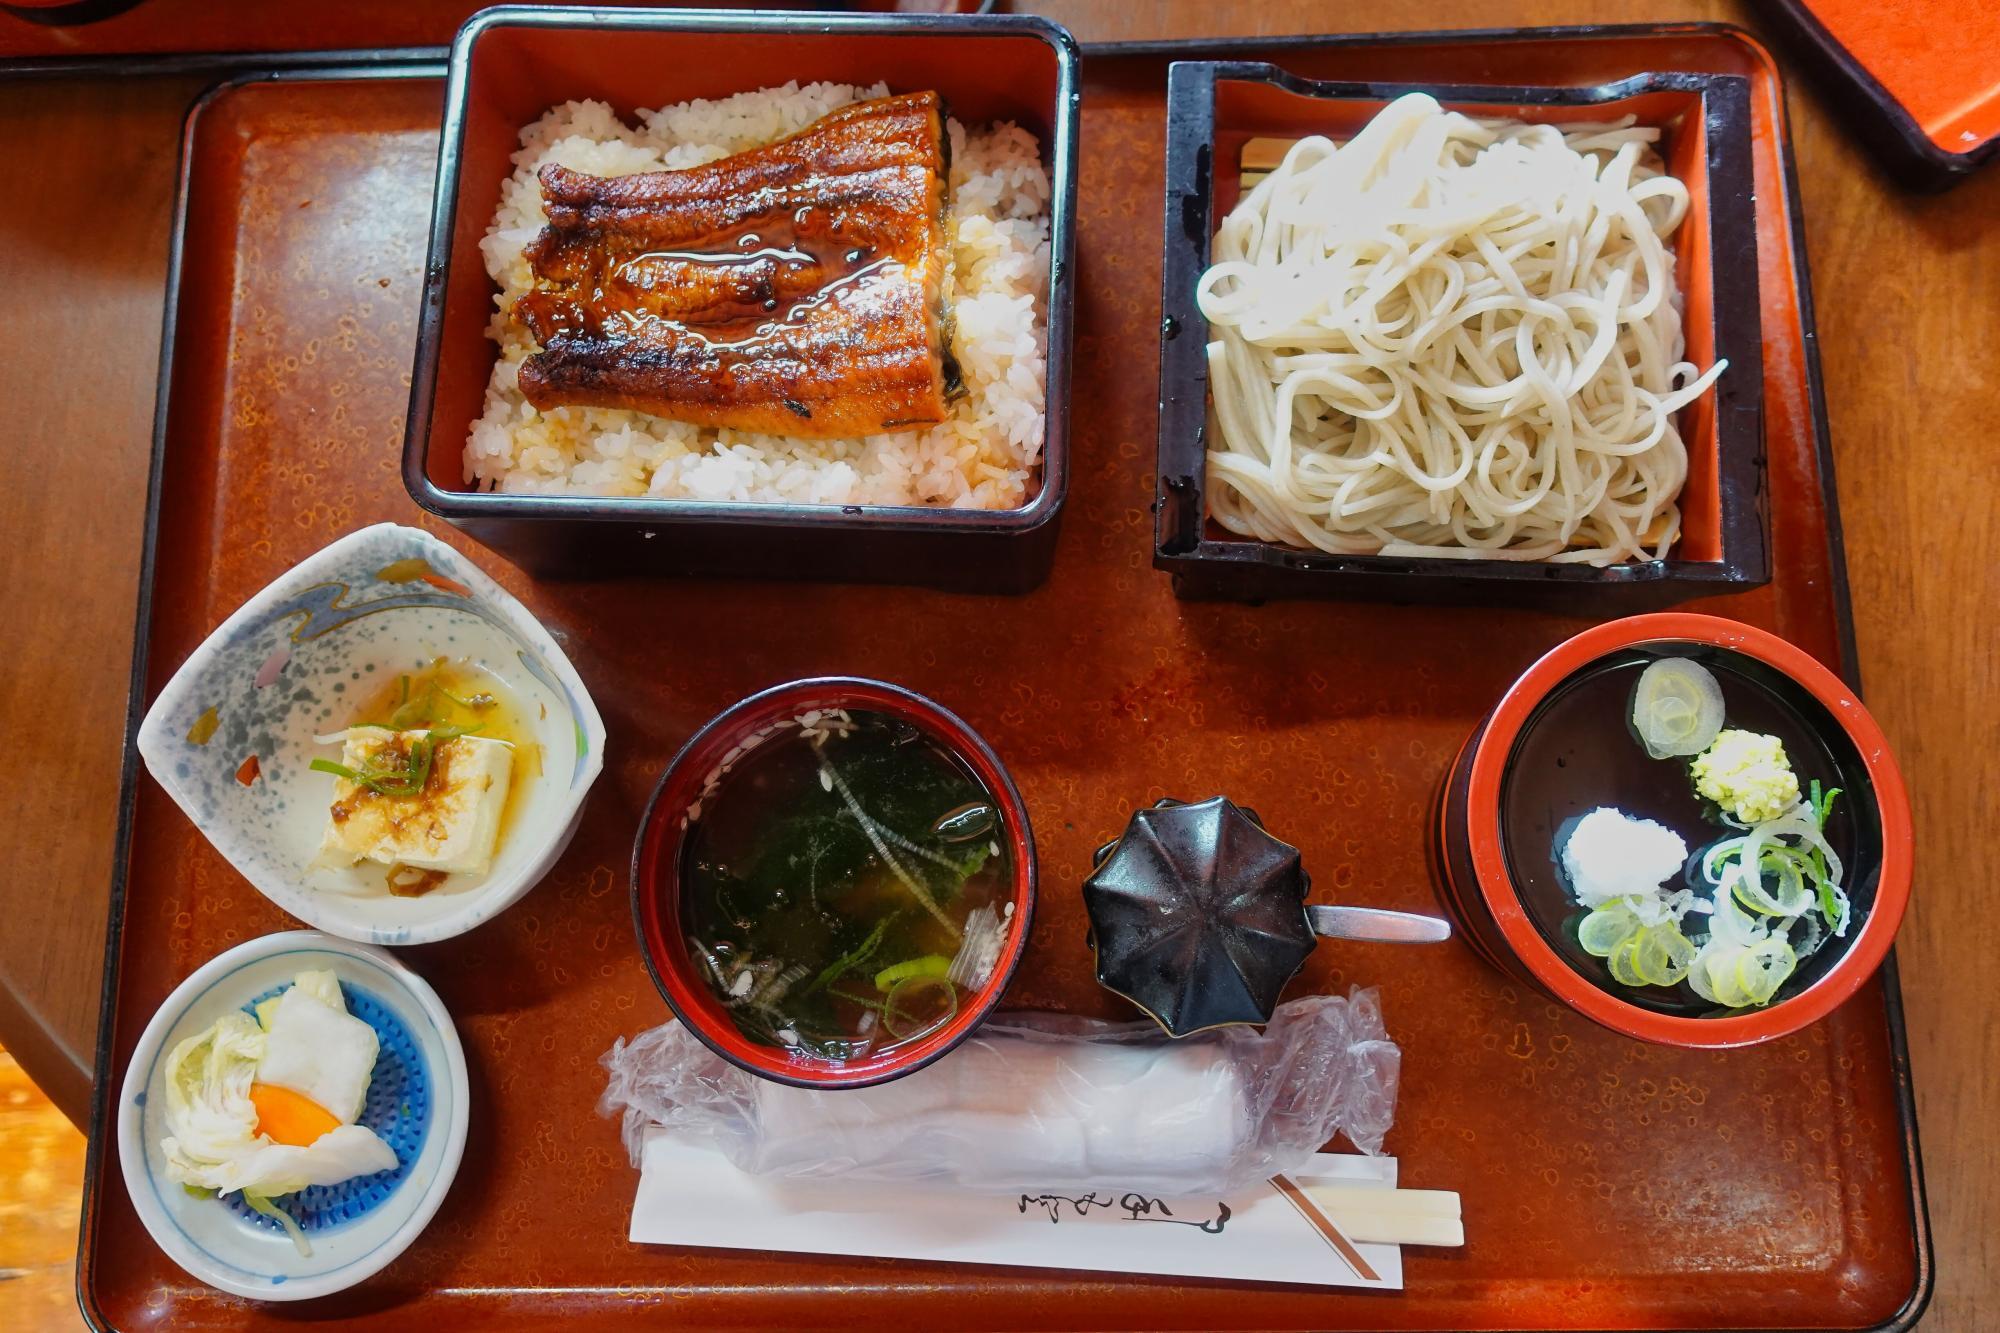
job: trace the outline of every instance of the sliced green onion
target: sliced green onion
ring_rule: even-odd
[[[1632,723],[1652,759],[1698,755],[1712,743],[1724,724],[1724,701],[1718,681],[1705,667],[1689,659],[1669,657],[1654,661],[1642,673],[1635,690],[1632,714]]]
[[[1806,856],[1788,847],[1766,847],[1760,853],[1758,874],[1750,874],[1739,862],[1730,868],[1732,888],[1737,900],[1750,910],[1761,915],[1791,919],[1811,910],[1815,902],[1815,892],[1806,884],[1813,866]],[[1766,874],[1775,880],[1775,889],[1765,886]]]
[[[308,765],[311,770],[331,773],[379,795],[400,798],[414,797],[422,793],[428,784],[435,749],[444,743],[479,731],[482,727],[435,726],[410,744],[408,767],[395,769],[380,768],[370,764],[359,770],[325,759],[315,759]]]
[[[1847,899],[1834,877],[1828,875],[1824,852],[1816,843],[1811,850],[1813,873],[1821,913],[1837,935],[1846,933]],[[1817,825],[1823,834],[1825,824],[1830,815],[1835,801],[1842,793],[1841,788],[1831,788],[1822,793],[1820,783],[1815,778],[1810,785],[1809,801]]]
[[[479,713],[497,706],[499,700],[491,694],[481,693],[468,698],[462,698],[448,691],[436,680],[430,681],[422,694],[412,696],[410,676],[398,676],[399,697],[386,725],[395,730],[411,730],[435,726],[446,711],[442,704],[448,703],[468,712]]]
[[[1797,967],[1798,956],[1785,935],[1774,932],[1745,942],[1725,932],[1735,929],[1718,922],[1718,930],[1695,956],[1689,979],[1694,990],[1705,999],[1731,1009],[1745,1008],[1768,1004]]]
[[[1706,975],[1713,990],[1713,998],[1728,1007],[1744,1007],[1753,1002],[1742,985],[1738,969],[1734,966],[1735,955],[1719,952],[1706,963]]]
[[[1745,951],[1735,964],[1737,980],[1754,1004],[1760,1005],[1768,1002],[1796,967],[1796,958],[1788,942],[1774,935]]]
[[[903,978],[892,987],[882,1003],[883,1026],[897,1040],[909,1039],[934,1030],[951,1020],[958,1008],[957,988],[948,980],[938,976],[916,975]],[[934,993],[942,1004],[932,1013],[912,1011],[912,998]]]
[[[1693,946],[1675,924],[1663,924],[1655,927],[1643,927],[1635,936],[1637,944],[1633,954],[1633,969],[1652,985],[1671,986],[1679,982],[1686,973],[1695,951]]]
[[[1625,986],[1640,987],[1650,984],[1636,967],[1636,958],[1639,942],[1636,936],[1628,937],[1612,950],[1607,960],[1614,980]]]
[[[440,685],[433,682],[431,688],[434,693],[462,709],[472,712],[479,712],[496,706],[498,701],[493,695],[486,693],[477,694],[468,699],[463,699],[446,690]]]
[[[951,959],[942,955],[931,954],[897,963],[881,970],[874,978],[874,983],[878,991],[889,992],[899,983],[912,978],[945,978],[949,974]]]
[[[410,688],[410,676],[399,676],[400,696],[398,706],[391,714],[390,723],[397,730],[408,730],[427,725],[435,720],[432,696],[428,691],[424,696],[412,698]]]
[[[1638,929],[1639,924],[1635,915],[1620,903],[1613,903],[1590,911],[1578,925],[1578,941],[1584,951],[1596,957],[1605,958],[1621,943]]]
[[[1742,835],[1719,842],[1702,854],[1701,874],[1724,898],[1761,917],[1792,922],[1817,909],[1838,936],[1846,931],[1846,897],[1839,882],[1843,867],[1823,834],[1823,812],[1837,793],[1822,795],[1816,782],[1810,796],[1775,818],[1753,826]]]
[[[1643,928],[1632,938],[1631,957],[1631,969],[1646,985],[1655,986],[1668,984],[1664,979],[1666,956],[1664,949],[1658,945],[1650,928]]]

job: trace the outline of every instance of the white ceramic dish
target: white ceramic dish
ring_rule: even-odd
[[[456,1175],[468,1129],[469,1087],[463,1051],[449,1015],[431,987],[383,950],[296,930],[253,939],[214,958],[175,989],[144,1030],[126,1074],[117,1109],[117,1148],[127,1188],[141,1221],[169,1257],[190,1275],[221,1290],[261,1300],[303,1300],[343,1290],[381,1270],[411,1244],[435,1214]],[[395,1172],[289,1197],[290,1211],[306,1220],[311,1254],[303,1257],[281,1229],[229,1200],[192,1195],[166,1176],[159,1144],[166,1137],[164,1079],[165,1058],[180,1041],[285,985],[307,968],[334,971],[352,1012],[374,1026],[382,1043],[361,1122],[389,1141],[401,1161]]]
[[[265,896],[311,926],[351,940],[390,946],[431,942],[468,931],[510,906],[545,876],[574,833],[586,794],[602,769],[604,725],[575,670],[547,632],[517,600],[444,543],[417,529],[387,524],[361,529],[319,551],[262,590],[212,633],[167,683],[140,726],[138,745],[147,767],[221,854]],[[440,656],[470,659],[502,679],[514,695],[541,751],[541,775],[517,801],[492,865],[484,875],[455,875],[421,897],[393,896],[381,865],[334,867],[315,864],[335,778],[308,768],[313,758],[339,758],[339,747],[313,741],[355,722],[351,709],[381,685]],[[257,758],[257,776],[246,784],[237,775],[249,756]],[[196,726],[214,708],[211,735]]]

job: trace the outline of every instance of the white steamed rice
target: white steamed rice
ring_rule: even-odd
[[[973,132],[951,120],[950,249],[954,278],[954,349],[968,390],[942,424],[920,432],[887,433],[847,440],[811,440],[705,428],[631,411],[576,407],[537,411],[517,388],[518,367],[536,346],[512,309],[534,280],[523,250],[546,223],[536,171],[547,161],[603,177],[700,165],[790,135],[850,101],[888,95],[886,86],[790,85],[639,113],[640,127],[628,127],[604,102],[586,101],[559,105],[526,129],[481,252],[499,291],[489,334],[502,348],[465,450],[465,479],[484,490],[749,501],[1013,508],[1032,493],[1044,434],[1045,297],[1049,259],[1049,184],[1034,135],[1008,122]]]

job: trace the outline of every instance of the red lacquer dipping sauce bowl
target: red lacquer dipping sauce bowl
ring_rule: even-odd
[[[1683,613],[1634,616],[1598,626],[1559,645],[1527,670],[1465,742],[1445,779],[1433,832],[1439,887],[1467,942],[1494,966],[1604,1026],[1642,1040],[1682,1047],[1727,1049],[1782,1038],[1820,1020],[1860,989],[1884,961],[1903,917],[1912,883],[1913,833],[1906,788],[1880,728],[1848,687],[1809,654],[1765,631],[1726,619]],[[1704,848],[1741,830],[1720,826],[1694,791],[1687,758],[1652,760],[1628,720],[1638,673],[1659,657],[1684,657],[1709,668],[1724,692],[1728,726],[1780,737],[1803,793],[1812,779],[1842,790],[1821,831],[1843,861],[1841,880],[1850,902],[1847,930],[1804,957],[1766,1005],[1732,1010],[1701,999],[1687,986],[1621,986],[1576,937],[1583,913],[1558,870],[1560,845],[1574,821],[1598,805],[1662,823],[1680,833],[1691,854],[1684,881],[1705,897],[1697,868]]]
[[[636,930],[649,972],[676,1017],[719,1056],[759,1076],[795,1086],[830,1089],[868,1086],[901,1077],[934,1061],[968,1037],[999,1000],[1018,963],[1028,937],[1035,894],[1035,853],[1027,811],[998,756],[968,724],[932,700],[896,685],[862,678],[826,677],[789,682],[748,697],[714,718],[691,738],[667,768],[647,808],[635,846],[631,880]],[[983,988],[960,1003],[951,1019],[921,1037],[858,1058],[835,1061],[806,1050],[765,1044],[743,1036],[701,973],[689,947],[682,868],[691,812],[702,799],[713,774],[742,751],[747,740],[811,713],[839,709],[877,713],[910,724],[955,756],[990,794],[999,816],[996,832],[1010,851],[1012,909],[995,965]]]

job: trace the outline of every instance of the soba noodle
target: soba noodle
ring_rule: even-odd
[[[1197,298],[1210,327],[1209,512],[1233,533],[1332,552],[1610,563],[1663,556],[1678,536],[1687,460],[1673,415],[1713,384],[1725,361],[1702,373],[1682,359],[1684,345],[1669,237],[1689,209],[1685,185],[1664,172],[1651,146],[1659,132],[1629,123],[1567,127],[1474,121],[1416,93],[1392,103],[1343,146],[1319,136],[1301,140],[1222,222]]]

